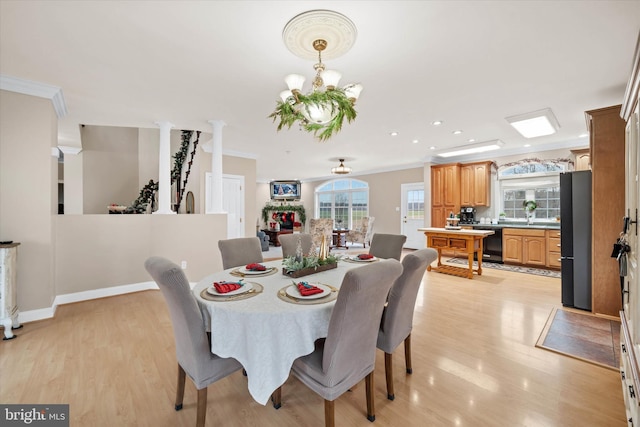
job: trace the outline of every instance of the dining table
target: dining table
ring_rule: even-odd
[[[265,405],[274,391],[287,380],[294,360],[313,351],[315,341],[326,336],[333,308],[345,273],[351,269],[360,267],[378,259],[359,261],[356,256],[345,256],[340,258],[335,268],[294,279],[282,273],[282,259],[260,263],[267,269],[263,272],[250,272],[243,266],[228,269],[208,275],[198,282],[192,290],[200,307],[207,330],[211,332],[211,352],[221,357],[232,357],[239,361],[246,371],[249,392],[258,403]],[[239,280],[250,289],[227,295],[217,294],[212,286],[215,282],[238,282]],[[322,295],[303,297],[297,291],[296,283],[302,281],[323,289]]]

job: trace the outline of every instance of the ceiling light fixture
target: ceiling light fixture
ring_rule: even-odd
[[[463,133],[463,131],[461,130],[455,130],[452,132],[454,135],[458,135]]]
[[[521,135],[527,138],[531,138],[549,135],[557,132],[560,126],[555,116],[550,108],[546,108],[541,110],[505,118]]]
[[[337,87],[342,74],[334,70],[326,70],[321,58],[324,51],[326,57],[335,58],[347,52],[355,42],[356,28],[352,21],[345,16],[336,12],[325,10],[312,10],[296,16],[287,23],[283,31],[283,40],[291,52],[305,59],[309,59],[309,54],[317,55],[318,62],[314,66],[316,74],[312,82],[312,89],[305,94],[301,91],[306,77],[296,74],[290,74],[284,79],[289,89],[280,93],[282,101],[278,101],[275,110],[269,117],[275,121],[279,118],[278,131],[285,127],[290,128],[296,121],[306,132],[311,132],[322,142],[341,130],[345,117],[349,123],[356,118],[357,113],[354,106],[363,88],[362,84],[349,84],[341,88]]]
[[[331,173],[341,175],[348,174],[352,172],[352,168],[344,166],[344,160],[346,159],[339,159],[340,165],[331,169]]]
[[[433,121],[432,124],[434,126],[438,126],[442,124],[443,122],[440,120],[435,120],[437,121]]]
[[[444,152],[438,153],[437,156],[444,157],[451,157],[469,154],[479,153],[499,149],[504,146],[504,142],[500,140],[493,140],[480,143],[458,147],[454,149]]]

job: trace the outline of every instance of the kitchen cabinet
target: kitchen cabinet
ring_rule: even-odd
[[[591,170],[591,163],[590,148],[585,148],[587,149],[571,150],[575,157],[575,171],[586,170]]]
[[[552,268],[561,268],[561,263],[560,259],[561,255],[561,243],[560,235],[561,235],[559,230],[547,230],[547,267]]]
[[[616,241],[622,228],[621,218],[625,217],[625,122],[621,117],[621,105],[614,106],[585,112],[590,136],[590,144],[592,179],[592,313],[618,317],[621,307],[619,264],[610,258],[612,246]]]
[[[460,206],[490,206],[490,186],[491,168],[492,162],[486,161],[476,163],[462,164],[460,168]]]
[[[445,218],[452,212],[457,215],[460,210],[460,164],[456,163],[455,164],[435,165],[431,166],[431,223],[432,227],[443,228],[446,224]]]
[[[546,230],[540,229],[527,229],[505,228],[503,231],[503,261],[508,262],[536,266],[546,266],[547,250]]]

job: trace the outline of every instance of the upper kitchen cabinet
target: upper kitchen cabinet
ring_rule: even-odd
[[[431,221],[432,227],[444,227],[446,222],[445,218],[452,212],[457,215],[460,210],[460,163],[437,165],[431,165]]]
[[[490,206],[490,193],[491,161],[485,161],[476,163],[462,164],[460,168],[460,205],[465,206]]]
[[[581,149],[571,150],[571,151],[575,156],[575,171],[587,170],[591,169],[590,148]]]

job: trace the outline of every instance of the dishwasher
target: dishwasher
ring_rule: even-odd
[[[488,262],[503,263],[502,250],[502,226],[482,225],[474,225],[472,229],[479,230],[491,230],[495,233],[486,237],[483,239],[483,262]],[[477,262],[477,254],[474,254],[474,258]]]

